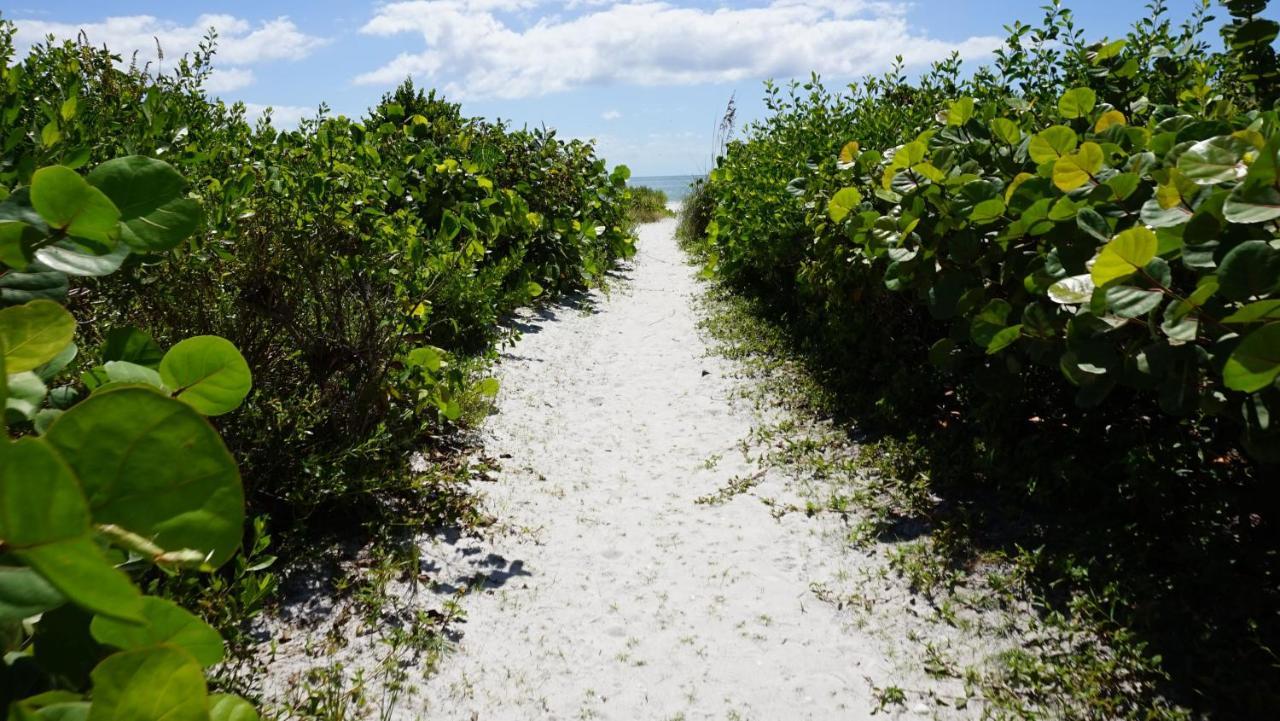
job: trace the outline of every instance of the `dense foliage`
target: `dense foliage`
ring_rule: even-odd
[[[1041,27],[1016,24],[993,65],[963,79],[954,57],[913,83],[896,70],[835,95],[813,80],[788,92],[768,87],[769,116],[728,147],[705,190],[714,212],[690,234],[720,278],[772,299],[819,346],[858,416],[892,433],[924,439],[935,484],[999,491],[1018,513],[1041,511],[1044,527],[1011,529],[1008,516],[982,532],[1017,544],[1059,544],[1066,557],[1116,598],[1143,600],[1120,620],[1149,631],[1198,702],[1255,714],[1276,699],[1259,677],[1275,673],[1272,651],[1279,637],[1275,492],[1264,480],[1280,457],[1280,297],[1280,140],[1274,43],[1280,24],[1260,17],[1265,1],[1232,0],[1222,53],[1201,38],[1209,18],[1207,1],[1183,27],[1171,26],[1159,1],[1124,39],[1087,43],[1069,11],[1054,3]]]
[[[160,253],[183,243],[200,220],[200,206],[186,195],[184,178],[166,163],[139,155],[104,162],[85,177],[62,165],[40,168],[23,184],[0,192],[0,398],[5,401],[0,426],[0,611],[8,657],[0,668],[0,702],[17,718],[119,718],[142,706],[152,719],[256,719],[257,713],[240,697],[208,693],[203,670],[223,660],[223,640],[215,629],[171,600],[143,595],[125,570],[151,566],[212,571],[230,560],[240,545],[245,516],[241,474],[221,439],[204,417],[234,412],[252,388],[251,370],[232,344],[216,336],[193,336],[165,351],[137,328],[109,335],[77,380],[72,371],[82,355],[76,343],[77,321],[65,308],[69,274],[108,274],[132,254]],[[6,432],[12,422],[19,438]]]
[[[253,719],[257,713],[237,696],[209,695],[204,671],[224,659],[220,632],[169,598],[140,595],[139,586],[194,600],[223,631],[239,627],[273,587],[264,550],[264,513],[302,549],[307,530],[334,533],[388,509],[412,512],[431,501],[407,470],[411,454],[485,406],[498,384],[479,372],[511,332],[500,320],[519,306],[600,283],[614,262],[633,253],[624,166],[610,173],[589,144],[461,116],[459,107],[405,84],[359,121],[324,113],[289,132],[245,120],[245,108],[208,100],[201,88],[210,71],[213,39],[166,74],[128,64],[108,51],[74,43],[39,45],[23,58],[14,58],[13,27],[0,20],[0,400],[0,617],[7,656],[0,668],[0,702],[17,718]],[[217,571],[211,584],[191,583],[189,571]]]
[[[244,468],[251,507],[283,521],[341,508],[343,519],[376,510],[413,449],[428,435],[467,412],[468,399],[494,392],[494,381],[474,378],[468,359],[486,355],[507,333],[497,322],[505,313],[539,296],[572,291],[600,282],[613,260],[633,252],[624,203],[626,168],[609,173],[587,143],[559,140],[553,132],[517,130],[462,116],[458,106],[405,85],[359,121],[322,114],[287,133],[245,120],[243,107],[208,101],[200,87],[210,68],[211,44],[164,75],[125,65],[105,51],[74,44],[39,46],[5,72],[0,108],[5,117],[0,184],[26,183],[35,166],[56,163],[75,168],[127,153],[161,156],[190,178],[205,215],[185,252],[125,258],[119,274],[79,281],[71,303],[89,320],[81,332],[96,341],[119,327],[143,326],[165,343],[194,334],[216,334],[234,341],[255,373],[256,391],[222,431]],[[14,62],[11,45],[4,39],[0,52],[6,66]]]
[[[643,186],[633,186],[628,188],[628,214],[633,223],[653,222],[672,215],[667,206],[669,202],[666,194],[661,190]]]

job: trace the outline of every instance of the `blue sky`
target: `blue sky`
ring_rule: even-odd
[[[422,0],[403,2],[313,0],[204,2],[21,0],[5,3],[0,14],[18,23],[20,46],[50,33],[67,38],[84,28],[93,42],[150,59],[158,36],[170,58],[192,48],[208,25],[220,30],[220,52],[211,90],[223,99],[244,101],[255,112],[273,105],[277,124],[291,124],[324,101],[337,113],[358,116],[409,73],[420,85],[442,88],[470,114],[556,128],[562,135],[594,139],[610,162],[628,164],[637,176],[703,172],[711,163],[713,129],[730,95],[736,92],[740,122],[761,115],[761,81],[803,75],[815,68],[833,85],[885,69],[895,54],[903,54],[915,70],[957,48],[976,65],[999,41],[1007,23],[1040,19],[1039,0],[626,0]],[[1068,0],[1090,37],[1117,36],[1144,13],[1142,0]],[[1168,0],[1175,19],[1187,16],[1198,0]]]

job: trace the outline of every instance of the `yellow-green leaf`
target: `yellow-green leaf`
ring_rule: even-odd
[[[1127,126],[1127,118],[1123,113],[1117,110],[1110,110],[1101,115],[1095,124],[1095,132],[1100,133],[1104,132],[1112,127],[1119,126]]]
[[[1102,286],[1114,280],[1126,277],[1143,267],[1155,257],[1158,244],[1157,235],[1146,226],[1136,226],[1117,235],[1103,247],[1096,258],[1090,271],[1091,278],[1096,286]]]
[[[44,300],[34,300],[22,305],[0,309],[0,342],[4,355],[4,367],[7,373],[14,374],[35,369],[57,356],[73,339],[76,326],[74,317],[62,306],[52,301]]]
[[[1057,187],[1065,192],[1074,190],[1090,182],[1093,178],[1102,168],[1104,160],[1104,155],[1101,147],[1094,142],[1085,142],[1076,152],[1061,158],[1056,162],[1053,171],[1053,182]]]
[[[1076,149],[1078,138],[1076,134],[1072,129],[1065,126],[1058,125],[1049,128],[1039,133],[1032,138],[1028,146],[1028,152],[1034,162],[1040,164],[1052,161],[1069,154]]]
[[[838,191],[831,199],[829,203],[828,214],[832,221],[839,223],[862,201],[862,196],[855,188],[847,187]]]

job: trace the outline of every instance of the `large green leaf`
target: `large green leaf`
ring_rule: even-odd
[[[65,241],[36,251],[36,256],[44,265],[52,269],[76,276],[91,277],[99,277],[109,275],[119,269],[130,253],[130,248],[126,245],[118,245],[109,252],[101,254],[86,253],[74,244]]]
[[[1247,143],[1231,136],[1220,136],[1198,142],[1180,156],[1177,167],[1186,177],[1199,184],[1208,185],[1239,180],[1247,172],[1242,158],[1250,147]]]
[[[1083,186],[1091,181],[1103,169],[1104,159],[1104,154],[1101,146],[1092,142],[1085,142],[1080,146],[1078,151],[1062,157],[1056,161],[1053,170],[1053,182],[1062,191],[1069,192]]]
[[[1032,137],[1028,146],[1028,152],[1033,161],[1040,164],[1056,160],[1071,153],[1076,148],[1078,137],[1074,131],[1068,127],[1059,125],[1051,127]]]
[[[1280,251],[1275,250],[1266,241],[1256,240],[1239,244],[1224,256],[1219,267],[1218,276],[1221,295],[1231,300],[1246,300],[1255,296],[1265,296],[1280,288]]]
[[[975,108],[975,100],[971,97],[962,97],[950,104],[947,116],[947,124],[953,126],[962,126],[966,123],[974,116]]]
[[[186,181],[178,171],[163,161],[142,156],[130,156],[103,162],[88,175],[88,182],[102,191],[120,210],[121,239],[134,249],[145,252],[152,252],[170,249],[191,235],[199,225],[201,217],[199,203],[185,196]]]
[[[197,660],[184,650],[173,646],[157,646],[113,654],[100,663],[92,672],[93,700],[89,721],[209,721],[207,690],[203,670]]]
[[[1097,98],[1096,93],[1091,89],[1084,86],[1066,91],[1059,100],[1058,109],[1063,118],[1072,119],[1086,117],[1092,112],[1096,104]]]
[[[1264,300],[1251,303],[1224,318],[1222,322],[1229,324],[1244,324],[1275,320],[1280,320],[1280,300]]]
[[[1245,392],[1252,392],[1261,390],[1272,384],[1280,373],[1280,323],[1272,323],[1256,330],[1244,338],[1228,358],[1223,371],[1224,381],[1228,388]]]
[[[13,622],[22,620],[56,607],[66,602],[66,598],[52,585],[32,569],[26,567],[0,566],[0,622]]]
[[[217,416],[238,408],[252,387],[252,375],[247,363],[232,343],[218,336],[198,336],[181,341],[167,352],[160,365],[160,376],[167,387],[173,390],[175,397],[187,403],[206,416]]]
[[[1271,184],[1258,184],[1247,182],[1233,190],[1223,207],[1224,216],[1232,223],[1248,224],[1268,222],[1280,217],[1280,189]]]
[[[87,535],[30,548],[19,553],[19,558],[34,569],[70,600],[85,609],[100,614],[131,621],[140,621],[140,593],[127,576],[112,565],[106,558],[91,535]]]
[[[975,316],[971,322],[970,329],[971,340],[980,348],[989,349],[1001,331],[1005,330],[1012,307],[1007,301],[1000,299],[994,299],[989,302],[979,314]]]
[[[19,551],[42,544],[80,537],[90,530],[90,516],[86,501],[71,471],[44,441],[28,437],[13,442],[0,440],[0,459],[4,460],[0,472],[0,536],[8,548]]]
[[[129,620],[139,619],[140,596],[127,577],[107,562],[91,538],[89,507],[72,471],[45,441],[29,437],[13,442],[0,440],[0,538],[12,552],[70,600],[93,612]]]
[[[17,221],[0,221],[0,262],[15,270],[24,270],[31,261],[33,256],[31,249],[34,244],[45,237],[31,225]]]
[[[259,716],[253,705],[237,695],[229,694],[215,694],[209,697],[209,721],[259,721]]]
[[[1103,286],[1112,281],[1129,276],[1150,262],[1155,256],[1158,246],[1158,239],[1155,233],[1143,226],[1135,226],[1117,235],[1101,249],[1090,271],[1095,286]]]
[[[76,325],[74,317],[59,304],[46,300],[34,300],[22,305],[0,309],[0,345],[4,350],[4,361],[7,372],[11,374],[35,369],[55,358],[73,339]]]
[[[1164,296],[1162,292],[1121,285],[1107,288],[1105,295],[1108,308],[1117,316],[1123,318],[1133,318],[1145,315],[1162,303]]]
[[[113,245],[119,234],[120,211],[102,191],[92,186],[73,170],[60,166],[51,166],[36,171],[33,176],[30,189],[30,200],[33,207],[50,227],[72,236],[98,242],[108,246]]]
[[[846,187],[836,192],[829,202],[828,214],[832,221],[839,223],[862,202],[862,196],[856,188]]]
[[[238,696],[230,694],[215,694],[210,696],[210,721],[259,721],[259,715],[257,711],[248,701]]]
[[[33,372],[27,372],[13,375],[8,378],[8,385],[9,395],[4,400],[4,409],[9,416],[15,416],[19,419],[29,421],[33,420],[48,392],[47,387],[39,376]]]
[[[8,306],[19,305],[36,300],[62,301],[67,297],[69,290],[68,278],[64,273],[52,270],[37,261],[29,265],[26,272],[10,272],[0,276],[0,308]]]
[[[1078,305],[1087,304],[1090,300],[1096,287],[1090,275],[1077,275],[1058,281],[1048,288],[1048,295],[1055,303],[1067,305]]]
[[[1015,146],[1022,140],[1022,132],[1016,123],[1011,120],[1004,118],[996,118],[991,121],[991,127],[993,135],[1008,145]]]
[[[124,385],[145,385],[161,390],[167,390],[158,372],[150,368],[125,361],[109,361],[83,373],[80,379],[87,389],[94,393],[101,392]]]
[[[170,600],[148,596],[143,598],[142,613],[145,619],[145,624],[132,624],[105,617],[95,617],[91,625],[92,637],[100,643],[124,650],[139,649],[162,644],[169,644],[184,649],[205,667],[213,666],[222,660],[224,652],[223,641],[218,632],[198,617]]]
[[[124,361],[158,370],[164,355],[160,347],[149,334],[130,325],[113,329],[106,334],[102,349],[103,361]]]
[[[122,388],[93,395],[63,414],[50,426],[46,437],[74,469],[87,496],[95,523],[113,524],[150,541],[168,553],[192,548],[208,558],[209,565],[219,566],[229,558],[238,546],[244,520],[243,491],[237,467],[216,431],[192,407],[144,388]]]

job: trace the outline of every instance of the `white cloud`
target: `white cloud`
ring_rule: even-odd
[[[691,131],[665,131],[638,135],[618,135],[607,132],[590,137],[579,138],[594,142],[599,156],[615,161],[628,163],[635,176],[677,174],[708,171],[714,164],[714,149],[709,139],[705,135]]]
[[[253,124],[270,110],[271,125],[279,130],[291,130],[297,128],[303,119],[315,116],[318,112],[316,108],[300,106],[278,105],[269,105],[253,103],[245,103],[246,113],[246,119]]]
[[[252,70],[241,68],[220,68],[214,70],[203,86],[205,90],[211,93],[227,92],[250,86],[255,80],[255,75]]]
[[[220,69],[210,83],[217,82],[220,86],[209,90],[229,90],[243,87],[253,81],[253,72],[236,66],[251,65],[273,60],[298,60],[306,57],[328,40],[303,33],[288,17],[280,17],[254,25],[247,20],[226,14],[207,14],[199,17],[188,26],[146,15],[108,17],[100,22],[70,23],[23,19],[14,21],[17,28],[15,44],[21,51],[51,35],[59,40],[74,39],[82,34],[95,46],[106,46],[129,62],[135,57],[140,64],[151,63],[162,68],[171,65],[177,57],[195,50],[209,29],[216,28],[218,35],[215,63]],[[160,61],[161,50],[165,59]]]
[[[611,121],[619,119],[624,115],[620,111],[613,109],[605,111],[601,114],[601,118],[607,121]]]
[[[649,0],[613,4],[568,18],[551,15],[520,28],[497,12],[528,8],[532,0],[416,0],[382,5],[360,31],[370,35],[421,34],[426,46],[423,52],[402,54],[381,67],[356,76],[357,84],[392,85],[411,75],[441,84],[452,98],[513,98],[538,96],[584,86],[618,84],[653,85],[683,85],[803,76],[812,71],[834,76],[855,76],[883,69],[900,53],[909,65],[925,64],[959,50],[966,58],[982,58],[1001,43],[997,37],[975,37],[956,43],[931,38],[907,24],[905,2],[873,2],[866,0],[773,0],[761,7],[705,9]],[[577,0],[577,5],[595,5],[588,0]]]

